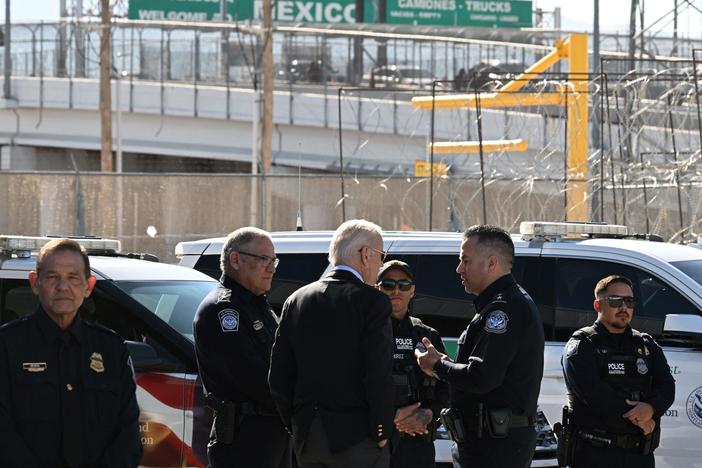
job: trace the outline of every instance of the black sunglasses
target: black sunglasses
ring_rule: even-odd
[[[606,300],[609,306],[613,308],[620,308],[623,302],[627,308],[633,308],[636,302],[635,298],[630,296],[622,297],[624,296],[609,296],[602,299]]]
[[[400,291],[406,292],[410,290],[413,284],[412,281],[401,279],[403,280],[383,279],[379,284],[382,289],[386,291],[392,291],[399,286]]]

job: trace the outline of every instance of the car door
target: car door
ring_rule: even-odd
[[[702,387],[702,367],[699,350],[668,343],[663,336],[663,324],[667,313],[701,315],[698,307],[673,288],[666,279],[638,266],[582,256],[578,258],[542,257],[524,287],[537,298],[537,303],[542,313],[546,335],[544,374],[539,403],[551,422],[560,421],[562,407],[567,401],[560,359],[565,342],[576,329],[589,325],[597,318],[593,308],[594,288],[599,279],[612,274],[622,275],[631,279],[634,285],[634,294],[638,301],[632,322],[634,329],[650,334],[664,346],[664,352],[676,381],[676,395],[674,404],[662,418],[661,424],[662,430],[661,445],[656,452],[657,467],[690,467],[692,460],[702,460],[702,449],[696,441],[702,436],[702,427],[696,427],[692,418],[688,417],[689,408],[702,408]]]
[[[205,453],[197,454],[198,448],[193,449],[193,418],[187,416],[196,407],[194,395],[195,376],[187,372],[181,359],[172,352],[155,330],[137,319],[130,312],[138,304],[134,302],[125,305],[105,281],[99,281],[90,297],[85,300],[80,310],[81,317],[100,324],[117,332],[125,340],[137,343],[148,343],[156,352],[161,364],[150,369],[136,369],[137,397],[140,410],[139,423],[144,454],[140,466],[157,467],[206,466]],[[2,323],[29,315],[37,309],[38,301],[26,279],[2,279],[0,285],[0,319]],[[200,441],[203,448],[206,441]]]

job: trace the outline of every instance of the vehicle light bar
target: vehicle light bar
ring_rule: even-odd
[[[569,237],[585,235],[603,235],[623,237],[628,235],[628,230],[627,226],[622,225],[587,223],[569,223],[547,222],[522,222],[520,225],[520,234],[526,238],[543,237]]]
[[[37,251],[45,244],[58,237],[44,237],[18,236],[0,235],[0,252],[14,253],[21,252],[32,252]],[[119,252],[121,248],[120,241],[111,239],[93,238],[71,238],[81,245],[88,251],[102,251]]]

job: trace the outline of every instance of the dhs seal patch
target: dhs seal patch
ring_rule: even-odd
[[[578,350],[578,346],[580,342],[579,340],[572,339],[567,343],[565,353],[567,358],[572,356],[577,355]]]
[[[507,328],[508,317],[507,317],[506,313],[500,310],[496,310],[489,313],[485,323],[484,330],[491,333],[501,334],[505,332]]]
[[[648,372],[648,368],[643,358],[638,358],[636,362],[637,370],[639,374],[644,375]]]
[[[702,429],[702,387],[698,387],[690,394],[687,400],[686,407],[687,416],[694,425]]]
[[[224,309],[218,313],[220,324],[223,332],[234,332],[238,331],[239,325],[239,314],[236,310],[232,309]]]

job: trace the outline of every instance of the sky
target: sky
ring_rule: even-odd
[[[546,11],[552,11],[556,6],[561,8],[563,30],[591,31],[593,16],[593,0],[533,0],[533,6],[542,8]],[[11,15],[14,21],[25,20],[52,20],[57,18],[59,14],[59,0],[11,0]],[[628,32],[628,23],[630,4],[630,0],[600,0],[600,27],[602,32]],[[692,37],[700,37],[702,30],[702,0],[677,0],[683,7],[679,16],[679,33],[681,37],[690,37],[690,30]],[[647,26],[651,24],[673,10],[674,0],[640,0],[644,2],[646,15],[645,22]],[[662,29],[665,35],[672,36],[672,14],[669,14],[650,30],[654,32]],[[4,20],[4,2],[0,2],[0,19]],[[85,5],[91,4],[92,0],[84,0]],[[69,5],[74,0],[66,0]],[[688,6],[690,2],[694,7]]]

